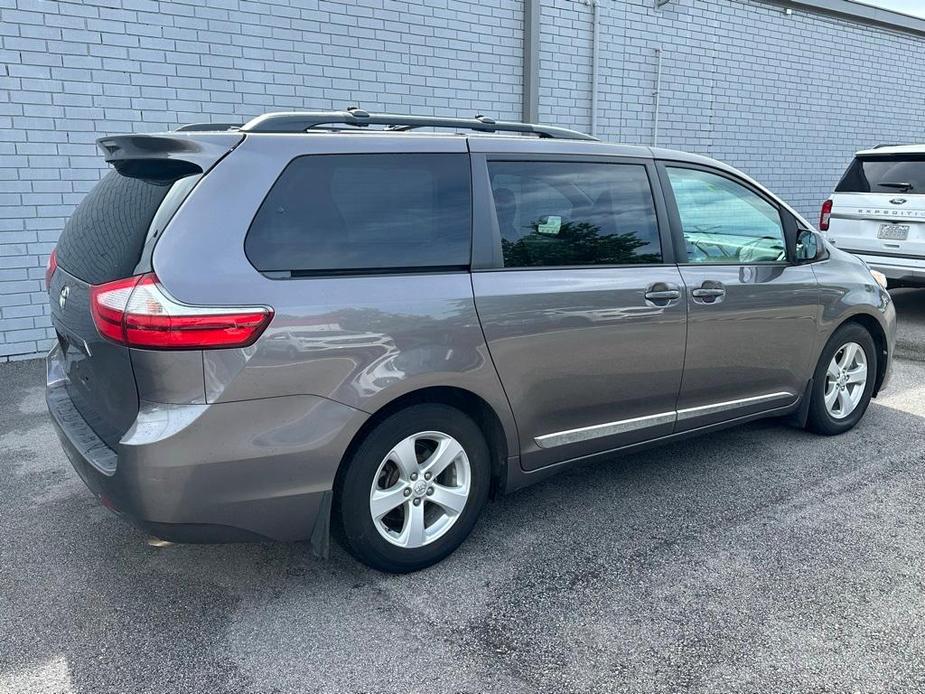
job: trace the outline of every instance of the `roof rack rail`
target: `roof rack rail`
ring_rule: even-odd
[[[874,146],[873,149],[878,149],[886,147],[901,146],[902,146],[901,143],[881,143]]]
[[[213,131],[211,132],[233,130],[242,127],[243,124],[239,123],[194,123],[192,124],[183,125],[175,129],[175,132],[188,132]]]
[[[597,141],[596,137],[577,131],[558,127],[508,121],[498,121],[480,114],[472,118],[437,117],[374,113],[370,113],[356,107],[351,107],[344,111],[318,112],[286,112],[270,113],[254,118],[240,127],[240,131],[248,133],[301,133],[311,129],[342,125],[353,126],[361,128],[371,125],[388,126],[382,130],[389,132],[399,132],[422,128],[449,128],[491,133],[498,132],[516,132],[535,135],[544,138]]]

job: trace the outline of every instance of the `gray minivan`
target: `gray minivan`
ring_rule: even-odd
[[[895,312],[881,275],[824,241],[799,214],[749,177],[712,159],[662,149],[604,144],[576,131],[520,123],[389,115],[347,111],[266,114],[240,126],[193,125],[168,133],[105,137],[97,141],[112,169],[76,208],[49,262],[47,280],[57,344],[47,358],[47,402],[64,448],[80,476],[104,504],[159,539],[181,542],[309,539],[323,556],[332,531],[356,558],[383,571],[411,571],[438,562],[465,540],[491,494],[514,491],[567,466],[763,417],[782,416],[825,435],[853,428],[887,378],[895,337]]]

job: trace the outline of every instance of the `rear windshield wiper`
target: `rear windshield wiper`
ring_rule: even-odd
[[[895,188],[900,189],[900,192],[910,192],[913,188],[913,184],[906,182],[881,182],[876,185],[882,187]]]

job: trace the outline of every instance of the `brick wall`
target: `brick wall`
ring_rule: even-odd
[[[925,142],[925,37],[798,9],[788,16],[779,5],[746,0],[673,0],[656,11],[653,0],[600,0],[599,135],[605,139],[630,143],[652,144],[655,133],[655,97],[659,51],[662,56],[657,144],[714,156],[744,170],[786,199],[815,224],[821,202],[828,196],[855,150],[886,142]],[[583,0],[544,0],[541,63],[541,114],[544,119],[585,130],[590,127],[591,7]]]
[[[479,112],[516,120],[521,112],[522,0],[79,0],[0,0],[0,359],[33,355],[51,344],[42,280],[44,263],[68,214],[104,170],[93,144],[95,137],[118,132],[164,130],[185,122],[238,120],[270,110],[301,108],[324,109],[358,103],[367,109],[466,116]],[[925,96],[925,37],[798,10],[787,16],[780,7],[755,0],[674,0],[657,11],[652,0],[600,0],[599,135],[608,140],[649,144],[653,141],[657,48],[662,58],[658,144],[720,157],[760,179],[812,219],[855,149],[881,142],[925,141],[921,104]],[[585,129],[590,127],[591,6],[580,0],[542,0],[540,112],[543,121]]]
[[[458,0],[331,2],[312,0],[80,0],[72,3],[47,0],[0,0],[0,357],[35,354],[51,345],[43,280],[44,262],[73,207],[101,175],[104,165],[93,143],[97,136],[121,132],[165,130],[187,122],[241,120],[271,110],[342,108],[355,103],[372,110],[470,116],[481,111],[509,119],[519,118],[521,99],[522,6],[520,0],[472,1]]]

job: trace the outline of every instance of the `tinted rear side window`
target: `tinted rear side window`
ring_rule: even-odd
[[[123,176],[113,169],[84,198],[66,224],[57,244],[57,256],[59,265],[69,273],[91,284],[98,284],[131,276],[140,260],[147,241],[150,245],[172,216],[199,176],[189,176],[177,181],[151,181]]]
[[[566,162],[489,162],[489,169],[505,267],[533,267],[659,263],[662,258],[656,214],[651,188],[644,165],[628,164]]]
[[[835,192],[842,193],[900,193],[904,192],[915,193],[925,193],[925,155],[886,155],[859,158],[855,158],[837,186]]]
[[[292,160],[277,180],[255,216],[245,241],[246,256],[259,271],[270,272],[325,273],[467,267],[470,261],[471,201],[468,154],[364,154],[360,155],[309,155]]]

